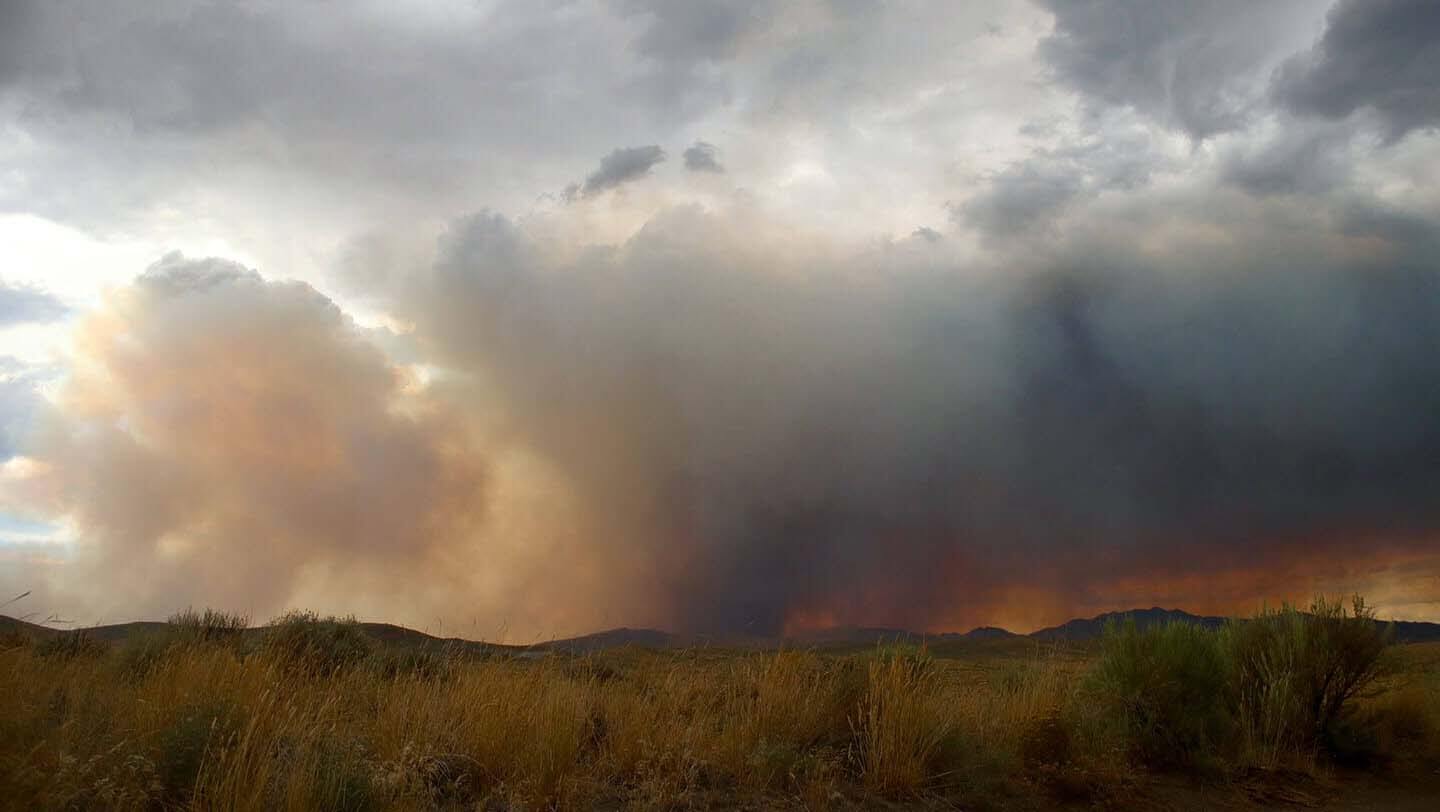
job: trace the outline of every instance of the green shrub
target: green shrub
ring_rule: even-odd
[[[1159,767],[1193,766],[1207,762],[1232,725],[1226,703],[1228,670],[1216,634],[1189,624],[1168,624],[1141,630],[1132,621],[1107,626],[1102,642],[1102,652],[1092,678],[1097,697],[1122,722],[1132,754],[1143,763]]]
[[[1280,610],[1263,612],[1251,620],[1230,624],[1221,635],[1231,670],[1232,700],[1241,728],[1246,758],[1262,767],[1275,767],[1287,755],[1307,756],[1324,749],[1336,754],[1366,746],[1369,734],[1346,719],[1356,699],[1372,688],[1382,674],[1382,655],[1391,641],[1390,629],[1378,623],[1361,598],[1355,597],[1350,612],[1340,603],[1318,598],[1305,613],[1288,606]]]
[[[353,618],[320,617],[312,612],[290,612],[273,621],[266,630],[262,644],[263,651],[291,669],[317,675],[327,674],[359,664],[370,656],[373,644]]]

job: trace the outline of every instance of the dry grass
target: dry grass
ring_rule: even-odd
[[[288,648],[191,634],[183,645],[165,645],[138,670],[120,649],[71,657],[23,645],[0,650],[0,805],[7,808],[226,809],[710,808],[717,805],[825,809],[886,799],[939,806],[1047,808],[1055,797],[1093,799],[1129,778],[1124,742],[1082,693],[1088,662],[1063,649],[975,647],[959,659],[933,658],[921,649],[882,649],[840,656],[810,652],[609,652],[589,658],[449,658],[444,668],[395,666],[419,658],[346,657],[326,669],[297,669]],[[1373,700],[1377,719],[1429,713],[1423,725],[1387,732],[1409,743],[1440,728],[1440,679],[1421,668],[1403,689]],[[347,634],[329,627],[324,640]]]

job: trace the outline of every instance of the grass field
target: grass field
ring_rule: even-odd
[[[259,632],[242,632],[243,619],[191,613],[120,643],[100,643],[79,632],[36,642],[12,632],[0,652],[0,804],[17,809],[262,809],[829,808],[912,805],[964,809],[1146,808],[1178,777],[1240,798],[1335,786],[1335,775],[1376,775],[1423,792],[1440,761],[1440,644],[1397,646],[1350,633],[1354,624],[1294,612],[1216,632],[1177,626],[1144,631],[1116,627],[1099,645],[1066,647],[1020,639],[874,648],[851,652],[617,649],[584,656],[549,653],[535,658],[376,644],[353,623],[292,615]],[[1309,706],[1357,668],[1361,678],[1327,719]]]

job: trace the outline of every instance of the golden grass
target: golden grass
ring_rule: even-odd
[[[1088,784],[1115,780],[1117,746],[1080,696],[1086,663],[1072,652],[1017,648],[958,659],[938,659],[913,649],[883,649],[841,656],[809,652],[612,652],[585,659],[553,655],[536,660],[459,658],[442,673],[388,675],[363,664],[328,673],[300,673],[281,659],[234,645],[195,643],[170,648],[151,668],[133,669],[121,652],[56,657],[22,646],[0,651],[0,807],[244,810],[481,808],[492,801],[513,808],[703,808],[719,804],[822,809],[880,798],[936,803],[1043,805],[1055,777],[1083,774]],[[1425,670],[1393,701],[1440,717],[1440,680]]]

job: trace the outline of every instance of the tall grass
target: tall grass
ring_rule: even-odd
[[[1280,652],[1277,662],[1332,662],[1312,648],[1348,645],[1349,629],[1308,628],[1290,643],[1262,643],[1270,632],[1117,629],[1090,663],[1068,652],[1018,646],[1001,655],[944,660],[917,649],[887,648],[841,657],[808,651],[605,652],[580,658],[556,654],[537,660],[378,650],[349,622],[292,614],[261,630],[208,633],[206,629],[244,628],[238,619],[206,623],[203,614],[182,616],[146,668],[136,669],[124,645],[109,650],[28,644],[0,650],[0,808],[227,809],[618,808],[706,808],[718,805],[823,809],[875,799],[1043,807],[1056,798],[1092,800],[1134,777],[1129,763],[1189,766],[1164,748],[1197,748],[1223,763],[1242,767],[1266,752],[1243,742],[1258,715],[1243,709],[1253,651]],[[1357,678],[1329,718],[1369,730],[1379,745],[1421,754],[1440,743],[1440,676],[1416,670],[1382,683],[1392,688],[1377,697]],[[1318,730],[1318,716],[1283,716],[1288,745]],[[1278,685],[1310,686],[1312,671],[1293,664]],[[1270,623],[1321,623],[1288,617]]]

